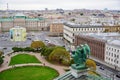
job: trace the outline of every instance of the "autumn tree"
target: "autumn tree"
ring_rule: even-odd
[[[41,41],[34,41],[31,43],[31,47],[36,50],[38,51],[39,50],[44,47],[45,47],[45,44]]]
[[[89,68],[91,68],[89,69],[95,71],[96,69],[96,64],[93,60],[89,59],[87,59],[86,62],[86,66]]]
[[[0,56],[2,56],[4,54],[1,50],[0,52]]]
[[[49,56],[49,60],[52,61],[60,63],[65,65],[69,65],[70,63],[70,56],[69,52],[68,52],[63,48],[57,47],[59,48],[55,48]]]

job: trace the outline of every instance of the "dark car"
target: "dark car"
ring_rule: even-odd
[[[29,40],[31,40],[31,38],[26,38]]]
[[[99,69],[104,70],[104,67],[102,66],[99,67],[101,68]]]
[[[116,76],[116,77],[120,78],[120,72],[118,72]]]
[[[100,64],[98,63],[95,64],[98,66],[100,66]]]
[[[2,49],[6,50],[8,48],[5,47]]]

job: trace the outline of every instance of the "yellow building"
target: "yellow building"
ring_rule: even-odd
[[[17,26],[18,27],[11,28],[10,31],[10,35],[11,41],[25,41],[26,39],[26,28],[21,27]]]

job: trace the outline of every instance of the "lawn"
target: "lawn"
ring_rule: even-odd
[[[18,67],[11,69],[6,70],[0,73],[0,80],[52,80],[59,75],[57,71],[51,68],[43,66],[27,66],[25,67]]]
[[[40,63],[40,62],[35,56],[27,54],[20,54],[16,55],[12,57],[9,65],[21,64],[32,63]]]

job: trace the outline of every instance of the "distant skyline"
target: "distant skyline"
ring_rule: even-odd
[[[0,10],[6,10],[7,8],[7,2],[9,5],[9,9],[16,10],[44,10],[46,8],[51,9],[55,9],[60,8],[68,10],[77,9],[99,9],[103,10],[104,8],[108,8],[110,10],[120,10],[120,0],[0,0]]]

